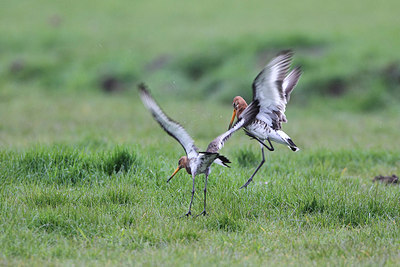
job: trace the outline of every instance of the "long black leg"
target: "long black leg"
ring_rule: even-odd
[[[253,178],[263,164],[264,164],[265,160],[264,151],[264,147],[261,147],[262,153],[262,160],[261,162],[254,172],[245,184],[241,187],[239,188],[241,189],[245,188],[250,184],[248,183],[252,182]]]
[[[269,148],[264,142],[263,142],[259,139],[255,137],[254,137],[256,140],[270,151],[274,151],[274,148],[269,138],[266,139],[268,142],[270,146]]]
[[[209,171],[206,171],[205,176],[205,180],[204,195],[204,210],[199,214],[195,216],[197,217],[201,215],[204,215],[205,217],[206,213],[206,199],[207,187],[207,183],[208,179]]]
[[[268,140],[268,142],[270,146],[269,148],[265,143],[255,136],[249,132],[250,131],[245,130],[246,135],[247,135],[252,138],[256,140],[262,145],[268,149],[270,151],[274,151],[274,148],[269,138],[269,137],[265,140]]]
[[[189,208],[189,211],[185,214],[188,218],[189,215],[191,215],[191,206],[192,208],[193,199],[195,191],[195,174],[192,174],[193,180],[193,184],[192,191],[191,200]]]

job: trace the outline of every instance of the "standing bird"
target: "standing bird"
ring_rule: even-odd
[[[208,146],[206,152],[199,152],[192,139],[183,127],[178,123],[169,118],[160,108],[152,97],[144,84],[138,86],[141,99],[146,108],[151,112],[154,118],[166,132],[178,141],[182,146],[186,152],[186,156],[182,156],[179,160],[177,169],[173,173],[167,181],[168,183],[180,169],[185,168],[188,174],[192,175],[193,183],[191,199],[189,207],[189,211],[184,215],[188,216],[191,215],[191,210],[195,188],[195,176],[204,173],[205,175],[204,200],[204,211],[198,215],[206,215],[206,196],[208,175],[210,174],[210,167],[213,162],[223,166],[228,167],[227,163],[231,163],[227,158],[219,154],[218,150],[222,148],[224,144],[234,132],[247,125],[253,120],[259,111],[259,106],[257,101],[247,107],[246,111],[242,112],[238,119],[237,123],[230,129],[213,140]]]
[[[260,168],[265,163],[264,151],[264,147],[270,151],[274,150],[271,140],[288,146],[292,151],[298,151],[299,149],[288,135],[280,129],[282,122],[287,122],[285,111],[286,105],[290,98],[290,94],[296,85],[302,73],[300,67],[296,67],[288,74],[292,59],[293,52],[289,50],[281,52],[273,59],[269,63],[258,75],[255,79],[252,85],[253,91],[253,101],[259,101],[260,108],[255,120],[244,128],[246,134],[260,143],[262,152],[262,161],[248,180],[241,188],[245,188],[252,180],[254,176]],[[233,114],[229,126],[230,129],[235,118],[235,114],[239,118],[243,112],[246,112],[248,106],[245,100],[241,96],[236,96],[233,100]],[[267,140],[270,146],[268,146],[263,142]]]

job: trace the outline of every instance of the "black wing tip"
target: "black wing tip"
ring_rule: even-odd
[[[290,146],[289,146],[291,150],[295,152],[299,150],[299,149],[293,141],[293,140],[289,138],[290,139],[287,139],[288,142]]]
[[[292,71],[294,73],[298,75],[300,75],[304,72],[303,71],[301,66],[295,66]]]
[[[147,85],[143,82],[141,82],[137,85],[140,90],[147,90]]]
[[[201,152],[197,152],[199,153],[207,155],[218,154],[220,153],[217,152],[203,151],[199,151]]]
[[[145,83],[142,82],[137,85],[139,92],[140,97],[142,100],[142,101],[147,108],[152,114],[154,117],[154,111],[153,109],[149,107],[149,102],[155,102],[155,101],[152,96],[148,88]]]
[[[149,94],[149,91],[147,85],[143,82],[139,83],[137,86],[139,91],[142,92]]]
[[[168,121],[175,124],[183,129],[184,129],[182,125],[177,122],[164,113],[161,107],[157,104],[156,100],[152,97],[145,83],[143,83],[143,82],[138,84],[138,89],[143,103],[148,110],[156,121],[166,133],[172,137],[180,143],[184,149],[186,151],[185,147],[177,137],[169,130],[165,127],[165,126],[158,118],[161,112],[161,116],[165,116]],[[197,151],[197,149],[194,145],[194,150]]]
[[[296,66],[289,74],[285,79],[288,79],[288,84],[286,89],[285,90],[286,97],[287,101],[288,102],[290,98],[290,95],[295,86],[297,85],[299,80],[303,73],[301,66]]]
[[[217,158],[221,160],[224,165],[225,165],[228,167],[230,167],[226,165],[226,164],[228,164],[232,162],[226,157],[222,155],[219,155]]]
[[[280,56],[285,55],[292,56],[294,53],[292,49],[287,49],[283,50],[280,50],[282,51],[278,52],[276,56]]]
[[[300,66],[296,66],[292,71],[292,72],[297,79],[298,81],[299,79],[303,73],[302,67]]]

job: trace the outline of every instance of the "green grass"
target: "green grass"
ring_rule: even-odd
[[[314,0],[286,3],[279,1],[202,1],[201,5],[180,1],[174,4],[164,1],[71,1],[64,3],[45,0],[35,1],[6,1],[0,3],[0,113],[0,265],[36,266],[195,265],[275,266],[290,265],[399,265],[400,232],[398,227],[400,215],[398,186],[372,183],[373,176],[400,174],[400,144],[398,140],[400,101],[399,1],[390,0],[377,5],[376,1],[339,1],[328,3]],[[188,209],[192,180],[183,170],[167,185],[166,180],[175,168],[183,150],[177,142],[160,129],[142,105],[135,89],[137,83],[144,81],[168,115],[181,123],[203,149],[214,138],[227,128],[232,110],[231,101],[236,94],[251,99],[251,81],[277,51],[289,48],[295,50],[294,65],[302,65],[304,73],[292,97],[286,113],[289,121],[283,128],[301,149],[297,154],[278,144],[275,151],[266,153],[266,162],[247,189],[240,190],[261,160],[259,145],[241,133],[235,134],[220,152],[232,160],[232,168],[213,167],[208,186],[208,217],[180,218]],[[193,214],[202,212],[204,176],[197,176]]]
[[[70,149],[68,153],[57,148],[43,148],[35,155],[36,168],[32,168],[32,153],[2,152],[1,213],[1,256],[6,263],[21,263],[29,259],[30,263],[39,264],[46,262],[83,264],[96,262],[111,265],[122,263],[180,264],[189,263],[207,264],[216,261],[221,263],[246,264],[278,263],[295,264],[300,260],[306,263],[322,264],[339,262],[343,264],[366,263],[371,264],[398,263],[398,241],[399,195],[397,186],[386,186],[372,183],[370,175],[378,170],[390,170],[398,172],[399,152],[354,151],[342,150],[334,152],[322,150],[294,154],[278,152],[269,154],[267,163],[247,190],[238,190],[255,166],[238,167],[237,158],[232,158],[235,167],[226,170],[215,166],[209,181],[208,216],[195,219],[178,218],[186,212],[190,195],[191,181],[188,175],[179,174],[169,185],[165,182],[174,165],[162,155],[149,157],[145,154],[161,154],[149,149],[141,150],[141,164],[119,172],[107,173],[101,168],[89,168],[82,179],[72,182],[66,174],[81,171],[80,165],[84,162],[92,166],[101,166],[110,159],[107,153],[85,152],[82,148]],[[193,212],[200,212],[202,208],[202,192],[203,178],[197,178],[197,192]],[[137,153],[136,148],[127,149],[129,155]],[[68,157],[70,164],[56,159]],[[84,152],[86,161],[81,160]]]
[[[191,177],[182,171],[167,185],[166,180],[174,169],[183,151],[179,144],[163,132],[147,112],[134,94],[110,96],[90,94],[60,99],[57,95],[32,94],[29,100],[15,98],[6,108],[11,112],[13,120],[3,121],[1,137],[4,143],[0,156],[0,219],[1,259],[6,264],[108,265],[149,264],[153,265],[216,264],[252,265],[309,264],[398,264],[399,232],[398,228],[400,195],[397,187],[372,183],[374,175],[399,173],[400,162],[399,143],[395,142],[397,135],[398,114],[393,110],[369,114],[342,112],[325,112],[329,107],[319,107],[317,103],[310,109],[288,108],[289,123],[283,127],[301,148],[300,152],[294,154],[284,146],[276,145],[276,152],[266,153],[267,161],[246,191],[238,189],[251,174],[261,158],[258,144],[250,140],[242,133],[235,134],[221,152],[233,161],[231,169],[214,166],[209,180],[208,193],[208,216],[195,219],[180,218],[187,210],[190,199]],[[199,146],[204,148],[210,140],[226,128],[231,114],[231,106],[210,102],[179,102],[179,106],[191,113],[178,112],[177,102],[163,102],[164,109],[170,116],[179,120],[193,136]],[[199,176],[196,181],[196,190],[193,213],[202,211],[204,176]],[[192,121],[193,114],[197,114],[197,121]]]

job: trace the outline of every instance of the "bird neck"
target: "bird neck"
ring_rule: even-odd
[[[185,168],[188,174],[192,174],[190,166],[190,160],[186,157],[188,156],[184,156],[183,158],[182,156],[182,161],[180,166],[181,168]]]
[[[190,166],[186,166],[185,168],[187,172],[187,173],[191,175],[192,174]]]

